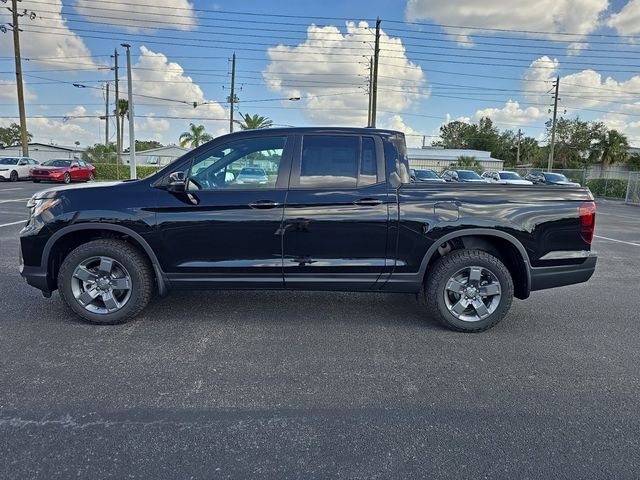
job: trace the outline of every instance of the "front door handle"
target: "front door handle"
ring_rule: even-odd
[[[254,209],[271,209],[279,206],[281,205],[277,202],[270,200],[258,200],[250,203],[249,202],[249,206]]]
[[[352,202],[356,205],[363,206],[376,206],[382,204],[383,202],[382,200],[374,198],[363,198]]]

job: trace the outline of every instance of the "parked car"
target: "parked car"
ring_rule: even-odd
[[[245,167],[240,170],[235,181],[235,182],[239,184],[252,184],[265,185],[268,181],[268,176],[264,169],[256,167]]]
[[[50,160],[37,167],[32,169],[30,173],[33,182],[37,183],[41,181],[54,181],[68,184],[73,181],[90,181],[94,180],[96,174],[96,170],[94,166],[81,160],[75,160],[62,159],[58,160]]]
[[[486,183],[485,179],[484,179],[474,171],[470,170],[464,170],[460,169],[450,170],[448,169],[443,172],[441,176],[445,181],[450,182],[475,183],[473,182],[482,183]]]
[[[525,179],[530,181],[535,184],[550,185],[578,186],[581,184],[572,181],[568,179],[565,175],[557,173],[545,172],[531,172],[525,176]]]
[[[532,185],[533,182],[523,179],[520,175],[515,172],[511,171],[485,171],[481,176],[489,183],[509,184],[526,185]]]
[[[429,169],[425,170],[419,169],[421,170],[414,170],[414,180],[420,182],[434,182],[439,183],[437,182],[443,183],[445,180],[440,177],[435,171]]]
[[[35,166],[39,165],[39,162],[29,157],[4,157],[0,159],[0,180],[9,181],[17,181],[21,179],[25,179],[30,178],[30,170]]]
[[[276,128],[238,132],[219,137],[189,152],[147,179],[46,189],[35,194],[28,202],[29,219],[20,233],[22,277],[49,297],[56,288],[73,311],[89,322],[100,324],[122,323],[140,313],[151,300],[154,290],[163,296],[171,289],[277,289],[415,293],[424,299],[426,315],[457,331],[476,332],[492,327],[506,315],[514,297],[524,299],[533,291],[588,281],[595,269],[596,255],[590,251],[595,219],[595,204],[589,189],[524,186],[516,189],[504,185],[410,182],[404,134],[395,131],[361,128]],[[266,184],[220,184],[216,181],[225,171],[241,169],[248,159],[267,156],[278,165],[277,175],[269,176]],[[221,149],[226,154],[210,161]]]

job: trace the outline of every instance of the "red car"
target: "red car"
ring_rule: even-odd
[[[96,174],[96,170],[94,166],[81,160],[52,160],[42,163],[41,165],[30,170],[30,176],[35,183],[42,181],[53,181],[67,183],[74,181],[90,181],[94,179]]]

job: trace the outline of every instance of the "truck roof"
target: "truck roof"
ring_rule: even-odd
[[[237,131],[228,135],[238,135],[250,132],[262,132],[271,134],[275,133],[286,134],[306,134],[321,133],[354,134],[365,135],[369,134],[390,135],[400,135],[404,136],[403,132],[392,130],[364,127],[279,127],[275,128],[248,130]]]

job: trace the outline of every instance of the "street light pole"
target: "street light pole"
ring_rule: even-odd
[[[133,98],[132,78],[131,59],[130,45],[124,43],[120,45],[126,48],[128,85],[128,102],[129,124],[129,136],[130,150],[129,154],[130,158],[130,179],[136,179],[137,177],[135,147],[135,135],[134,126],[135,120]]]

